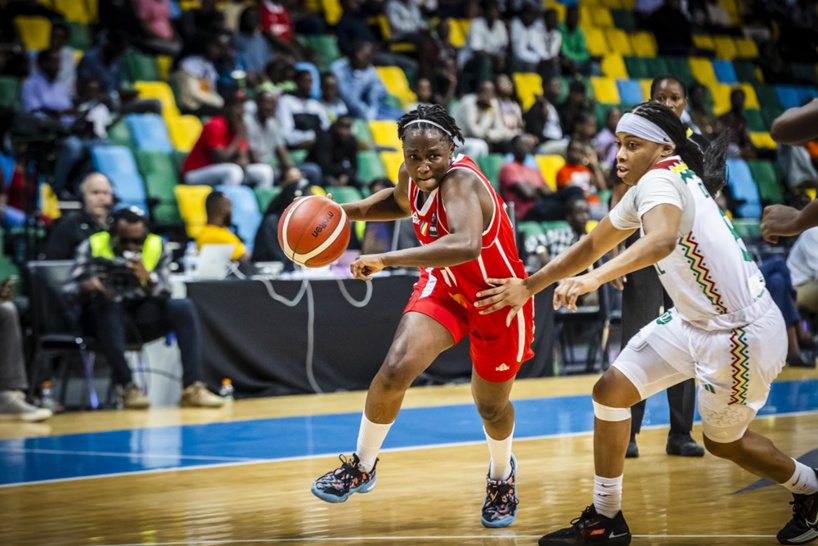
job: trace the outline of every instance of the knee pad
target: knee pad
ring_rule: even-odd
[[[631,419],[631,408],[616,408],[607,406],[593,401],[594,412],[594,416],[602,421],[615,422],[625,421],[626,420]]]

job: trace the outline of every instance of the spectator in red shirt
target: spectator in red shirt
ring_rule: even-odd
[[[572,139],[568,146],[566,156],[566,164],[558,172],[556,178],[558,189],[562,189],[566,187],[575,186],[582,188],[588,202],[592,204],[600,204],[597,194],[607,188],[605,177],[599,165],[597,154],[589,145],[579,139]]]
[[[520,221],[541,221],[543,216],[543,209],[546,205],[547,198],[552,194],[551,190],[545,183],[540,171],[525,165],[525,158],[532,152],[535,142],[534,136],[525,134],[514,136],[511,142],[513,161],[505,163],[499,171],[499,177],[500,193],[505,202],[514,204],[516,218]]]
[[[183,164],[182,169],[185,183],[193,185],[239,185],[243,183],[260,187],[272,187],[274,176],[272,166],[261,163],[250,164],[247,131],[243,118],[243,110],[245,97],[243,92],[236,92],[227,99],[222,115],[213,118],[205,124],[201,135]]]

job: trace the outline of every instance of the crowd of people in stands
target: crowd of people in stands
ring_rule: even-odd
[[[58,133],[49,185],[61,200],[80,200],[82,211],[65,216],[50,228],[42,256],[47,259],[77,259],[70,294],[81,305],[86,328],[112,342],[104,348],[126,407],[145,407],[145,396],[135,387],[120,356],[125,344],[122,316],[135,321],[147,340],[174,328],[182,349],[184,369],[183,404],[209,406],[220,404],[200,383],[194,310],[186,303],[168,305],[165,299],[169,254],[161,245],[147,252],[152,237],[146,217],[134,211],[108,217],[117,204],[108,180],[90,168],[88,150],[107,140],[108,130],[129,113],[163,113],[160,101],[142,98],[127,80],[125,58],[128,50],[170,58],[170,75],[179,111],[202,119],[203,131],[180,167],[179,182],[194,185],[242,185],[284,188],[268,209],[254,255],[231,232],[230,198],[216,191],[207,200],[208,225],[198,244],[235,242],[235,260],[276,259],[275,220],[288,203],[311,187],[354,187],[367,192],[393,184],[388,178],[366,182],[359,177],[358,154],[368,145],[354,136],[355,120],[392,120],[419,104],[439,104],[449,109],[466,137],[458,151],[476,157],[502,153],[506,159],[495,182],[520,221],[566,220],[571,224],[549,240],[523,242],[535,267],[584,234],[583,220],[601,218],[607,210],[616,150],[614,130],[623,110],[612,106],[598,125],[596,106],[587,89],[587,77],[601,74],[600,59],[589,52],[577,3],[567,2],[562,22],[558,11],[529,0],[416,0],[340,1],[342,13],[334,25],[294,0],[202,0],[197,8],[182,10],[177,0],[120,0],[101,2],[92,46],[80,55],[72,46],[72,27],[58,13],[32,0],[0,0],[0,72],[22,79],[21,110]],[[799,82],[781,57],[815,63],[815,35],[807,31],[816,18],[814,3],[762,1],[746,8],[744,26],[737,28],[719,3],[712,0],[636,0],[635,24],[656,34],[660,55],[713,55],[695,46],[693,32],[748,34],[760,44],[759,68],[767,82]],[[673,81],[665,88],[651,88],[651,97],[677,109],[691,130],[709,140],[729,130],[732,157],[750,159],[761,156],[777,159],[791,197],[818,184],[818,145],[781,146],[776,155],[753,146],[745,113],[745,92],[737,86],[730,95],[730,110],[718,117],[708,108],[706,87]],[[93,256],[128,253],[130,247],[155,256],[155,263],[133,262],[142,285],[134,287],[138,297],[126,304],[113,301],[85,265]],[[42,16],[51,20],[50,46],[40,51],[25,51],[14,21],[18,16]],[[789,286],[815,286],[818,270],[813,246],[799,241],[791,257]],[[10,180],[0,180],[0,223],[10,224],[25,198],[19,188],[23,167],[17,165]],[[418,99],[404,108],[388,91],[375,66],[400,67]],[[366,248],[388,248],[411,229],[372,225],[356,238]],[[543,91],[529,108],[523,110],[511,75],[517,71],[541,75]],[[32,419],[43,417],[14,392],[26,387],[21,379],[0,381],[0,414],[8,407],[23,408]],[[321,52],[310,48],[302,37],[334,34],[342,57],[319,72]],[[546,184],[534,154],[565,158],[556,174],[556,191]],[[451,24],[454,19],[471,20],[463,48],[452,44]],[[815,312],[815,292],[798,287],[797,303]],[[2,319],[0,348],[17,335]],[[796,319],[796,347],[810,341]],[[721,202],[729,216],[734,203],[728,194]],[[10,299],[9,290],[0,291],[0,302]],[[772,22],[788,32],[771,33]],[[22,354],[2,360],[18,362]]]

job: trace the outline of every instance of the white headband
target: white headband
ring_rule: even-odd
[[[625,113],[620,119],[616,128],[616,133],[624,132],[649,141],[661,144],[667,144],[675,146],[672,140],[664,130],[651,121],[643,117],[630,113]]]
[[[424,123],[431,125],[439,129],[445,133],[449,138],[452,138],[452,134],[441,125],[433,121],[428,120],[424,119],[419,119],[408,122],[404,127],[405,128],[415,124]]]

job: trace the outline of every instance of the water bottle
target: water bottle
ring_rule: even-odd
[[[187,244],[183,258],[183,263],[185,274],[189,277],[195,278],[197,276],[198,254],[195,242],[191,241],[187,243]]]
[[[232,402],[234,398],[234,390],[232,382],[229,378],[224,378],[222,381],[222,385],[218,394],[227,401]]]
[[[56,403],[53,397],[52,385],[52,381],[46,381],[42,383],[41,394],[41,407],[55,412],[56,408]]]

